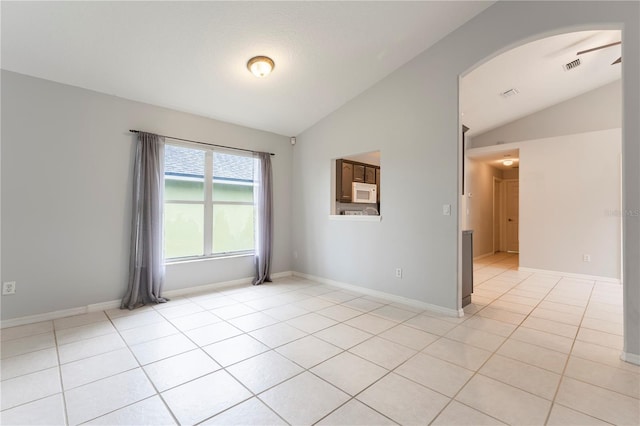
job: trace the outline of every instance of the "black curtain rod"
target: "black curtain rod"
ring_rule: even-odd
[[[170,139],[187,142],[201,145],[218,147],[223,148],[247,152],[256,153],[257,151],[227,146],[216,144],[203,142],[174,137],[170,136],[162,135],[157,135],[165,138]],[[136,130],[128,130],[132,133],[139,133],[142,131]],[[275,156],[275,153],[268,153],[272,156]]]

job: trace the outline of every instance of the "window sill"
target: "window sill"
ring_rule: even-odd
[[[329,215],[329,220],[342,221],[368,222],[379,222],[383,219],[381,215]]]
[[[244,252],[242,253],[237,253],[225,255],[217,255],[187,258],[169,259],[165,261],[165,265],[171,265],[192,263],[209,261],[235,258],[248,257],[253,257],[255,252]]]

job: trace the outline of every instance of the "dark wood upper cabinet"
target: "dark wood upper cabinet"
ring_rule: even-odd
[[[343,160],[336,160],[336,197],[337,201],[346,202],[351,202],[352,198],[352,186],[354,171],[354,164]]]
[[[375,171],[376,182],[377,190],[377,201],[379,204],[380,200],[380,168],[376,168]]]
[[[364,182],[370,184],[376,184],[376,168],[371,166],[365,166],[365,171]]]
[[[365,166],[360,164],[354,164],[353,173],[353,182],[365,182]]]

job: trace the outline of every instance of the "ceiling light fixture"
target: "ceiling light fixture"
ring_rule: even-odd
[[[275,67],[274,61],[270,58],[265,56],[257,56],[250,59],[247,64],[249,71],[257,77],[262,78],[268,76]]]
[[[513,161],[511,160],[504,160],[503,163],[504,166],[509,166],[513,165]]]

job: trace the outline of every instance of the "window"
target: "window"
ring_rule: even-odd
[[[217,150],[170,145],[165,145],[165,209],[164,213],[165,245],[165,258],[169,259],[211,256],[231,253],[248,252],[254,250],[254,226],[253,177],[255,162],[254,157],[232,154]]]

